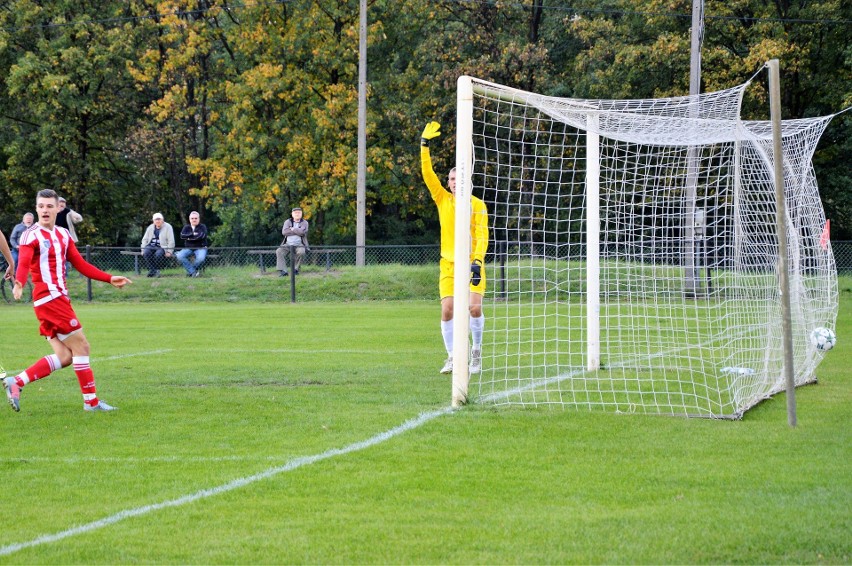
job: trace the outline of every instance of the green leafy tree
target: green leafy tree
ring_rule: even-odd
[[[165,210],[180,223],[187,223],[190,209],[203,211],[208,205],[209,195],[203,190],[201,177],[194,172],[192,163],[208,158],[219,134],[212,130],[221,107],[218,101],[227,87],[229,78],[235,76],[238,56],[228,37],[229,29],[237,24],[236,16],[221,2],[201,0],[140,0],[134,3],[134,10],[145,32],[146,41],[140,48],[138,58],[128,64],[128,70],[149,102],[144,115],[136,124],[125,140],[125,147],[139,170],[144,173],[147,187],[146,198],[146,211]],[[207,214],[204,220],[213,228],[219,222]]]
[[[121,20],[128,15],[125,3],[61,1],[45,4],[17,1],[7,3],[6,10],[0,12],[0,47],[4,95],[1,102],[3,126],[1,139],[3,156],[2,183],[8,207],[18,211],[32,209],[35,191],[50,186],[67,198],[71,207],[81,212],[87,220],[77,228],[82,242],[94,244],[115,242],[125,229],[125,220],[137,204],[138,175],[121,152],[118,142],[140,108],[140,100],[130,77],[124,70],[126,61],[133,57],[135,32],[132,23],[109,25],[93,23],[93,19],[110,16]]]

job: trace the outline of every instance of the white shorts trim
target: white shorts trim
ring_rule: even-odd
[[[65,334],[57,333],[56,338],[60,339],[59,340],[64,342],[67,338],[81,331],[83,329],[81,328],[73,331],[67,334]]]

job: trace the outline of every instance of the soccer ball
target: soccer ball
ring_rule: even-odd
[[[813,330],[810,335],[810,341],[818,350],[825,351],[831,350],[836,345],[836,335],[832,330],[824,327],[818,327]]]

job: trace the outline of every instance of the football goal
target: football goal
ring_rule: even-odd
[[[453,405],[466,402],[531,405],[553,404],[581,409],[738,419],[750,407],[785,388],[772,128],[770,122],[740,120],[740,106],[749,82],[721,92],[654,100],[582,100],[542,96],[464,76],[458,81],[456,234],[463,234],[471,193],[487,204],[491,238],[487,262],[489,288],[484,301],[487,323],[483,343],[481,373],[470,376],[464,364],[456,364],[453,385]],[[824,229],[826,222],[811,162],[818,139],[833,116],[782,122],[782,142],[793,355],[796,385],[812,382],[823,353],[809,342],[809,333],[816,327],[834,328],[838,305],[836,267]],[[467,280],[456,280],[455,359],[467,352]],[[456,237],[456,257],[468,257],[469,240]]]

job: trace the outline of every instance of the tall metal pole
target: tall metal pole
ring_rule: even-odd
[[[690,95],[700,94],[701,64],[701,49],[703,41],[703,10],[704,12],[703,0],[693,0],[692,14],[690,72]]]
[[[686,180],[683,223],[684,233],[684,290],[687,296],[697,296],[700,286],[696,262],[696,247],[695,220],[697,205],[698,162],[698,148],[691,144],[687,149],[687,176]],[[701,47],[703,39],[703,0],[693,0],[691,35],[690,80],[690,95],[700,95],[701,63]]]
[[[366,109],[367,69],[367,0],[360,0],[359,52],[358,133],[357,179],[356,196],[356,266],[365,266],[365,237],[366,229],[365,225],[366,209]]]
[[[783,157],[781,123],[780,80],[779,61],[773,58],[767,64],[769,71],[770,108],[773,138],[773,154],[776,200],[776,228],[778,243],[778,266],[781,303],[781,327],[787,402],[788,424],[794,428],[797,424],[795,389],[795,377],[793,353],[791,302],[788,266],[788,244],[787,239],[785,183],[783,173]]]

